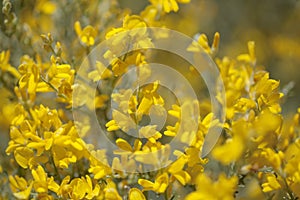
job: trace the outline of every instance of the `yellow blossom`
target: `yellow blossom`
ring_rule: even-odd
[[[110,70],[106,68],[105,67],[100,61],[96,61],[96,70],[91,71],[88,75],[89,79],[92,79],[94,81],[99,81],[101,79],[107,79],[111,77],[112,75],[112,74],[111,70]]]
[[[259,167],[263,167],[265,165],[271,166],[274,170],[278,170],[277,171],[281,169],[282,161],[284,156],[283,152],[279,151],[280,152],[275,152],[273,149],[269,148],[265,148],[263,149],[259,149],[254,152],[252,156],[252,162],[257,164]]]
[[[44,193],[48,191],[47,175],[44,170],[42,166],[39,165],[36,170],[34,168],[32,171],[32,175],[34,180],[33,187],[34,188],[36,192],[40,193]]]
[[[162,175],[157,176],[154,183],[148,180],[144,179],[139,179],[138,182],[143,188],[144,191],[151,190],[158,193],[164,193],[167,188],[169,184],[169,178],[167,173],[160,174]]]
[[[10,73],[17,78],[20,78],[20,73],[17,71],[18,70],[9,64],[10,55],[10,51],[2,51],[0,54],[0,67],[1,71],[6,72],[6,71]]]
[[[234,199],[234,194],[237,187],[238,179],[236,176],[229,178],[228,178],[223,174],[220,175],[217,181],[213,182],[208,176],[204,174],[200,174],[197,179],[197,183],[196,187],[197,187],[196,191],[189,194],[185,199],[188,200],[192,200],[197,199],[202,200],[213,200],[217,199],[228,200]]]
[[[266,179],[267,177],[267,182],[262,184],[263,190],[263,192],[268,192],[280,189],[282,187],[278,181],[274,174],[268,173]]]
[[[87,26],[82,30],[81,26],[79,21],[76,21],[74,25],[74,28],[78,37],[79,37],[81,42],[86,46],[93,46],[95,43],[95,39],[97,35],[97,31],[93,27],[89,25]]]
[[[135,28],[145,28],[147,26],[145,22],[142,19],[142,18],[136,15],[131,15],[133,16],[126,15],[123,21],[123,26],[124,27],[120,28],[113,29],[106,34],[106,39],[108,39],[114,35],[121,32],[128,30],[131,30]],[[142,34],[146,32],[137,32]],[[130,33],[132,34],[137,33],[135,32]],[[114,42],[117,44],[117,41]],[[120,40],[122,39],[121,37]],[[144,30],[146,31],[146,29]]]
[[[188,160],[188,158],[184,155],[182,155],[168,167],[168,172],[174,176],[182,185],[185,185],[190,182],[191,178],[191,177],[188,172],[184,171],[183,169]]]
[[[253,41],[249,41],[248,44],[248,48],[249,54],[242,54],[237,57],[237,59],[243,61],[250,62],[254,64],[255,64],[256,60],[255,49],[255,42]]]
[[[104,188],[105,195],[105,199],[110,200],[122,200],[122,199],[118,193],[116,189],[116,187],[114,183],[114,182],[109,179],[107,181],[107,185],[105,189]]]
[[[195,41],[186,49],[189,51],[193,52],[197,52],[202,51],[199,49],[199,45],[201,46],[204,51],[208,54],[212,56],[214,56],[218,50],[219,43],[220,39],[220,35],[217,31],[214,36],[213,42],[211,46],[210,47],[209,42],[207,36],[204,34],[200,34],[196,41]]]
[[[214,157],[216,159],[220,161],[224,164],[230,164],[230,163],[238,160],[241,156],[244,149],[243,142],[238,137],[231,139],[227,139],[225,144],[221,146],[214,149],[212,154]]]
[[[232,162],[238,161],[242,155],[246,147],[246,145],[245,141],[248,135],[248,134],[247,130],[251,128],[251,124],[250,126],[246,121],[242,120],[239,120],[233,124],[232,127],[232,134],[233,134],[232,138],[227,139],[223,145],[217,146],[213,149],[212,154],[213,157],[221,162],[226,165],[230,164]]]
[[[26,147],[19,147],[17,148],[16,148],[14,152],[14,156],[17,162],[20,166],[24,168],[28,168],[30,159],[34,156],[34,152],[30,149]]]
[[[32,181],[28,183],[24,178],[18,176],[12,177],[14,176],[9,176],[10,186],[10,187],[12,191],[14,196],[19,199],[28,199],[31,193],[31,191],[33,183]]]
[[[135,188],[131,188],[129,192],[129,200],[146,200],[146,197],[144,195],[139,189]]]
[[[24,95],[22,96],[24,97],[26,92],[28,93],[28,97],[27,95],[24,100],[30,99],[32,102],[35,100],[36,92],[40,76],[38,67],[30,58],[26,57],[24,57],[24,61],[23,62],[19,67],[19,71],[21,75],[20,79],[19,80],[19,87],[21,91]]]
[[[94,179],[98,180],[106,176],[107,175],[111,174],[112,169],[110,168],[104,151],[99,150],[97,151],[92,151],[90,157],[89,155],[90,165],[88,171],[94,175]]]
[[[49,15],[53,14],[54,11],[55,13],[56,8],[56,4],[54,2],[47,0],[42,0],[38,1],[38,3],[36,7],[36,9],[45,14]]]
[[[148,139],[151,143],[155,143],[158,139],[162,137],[162,134],[158,131],[156,129],[157,125],[147,125],[149,126],[145,126],[141,128],[140,128],[139,132],[139,136],[142,137],[144,137]]]
[[[116,110],[114,110],[113,113],[113,120],[109,121],[106,125],[108,131],[112,131],[120,129],[126,132],[127,132],[131,129],[135,128],[136,127],[134,122],[131,118],[130,116],[126,116],[126,115]]]
[[[159,9],[160,8],[162,8],[163,12],[164,12],[168,13],[172,11],[177,12],[179,9],[178,3],[183,3],[185,4],[190,2],[190,0],[150,0],[151,3]]]
[[[136,139],[134,144],[134,148],[132,148],[130,144],[125,140],[121,138],[118,138],[116,141],[117,146],[122,150],[125,151],[134,152],[140,150],[141,146],[142,145],[140,140]]]

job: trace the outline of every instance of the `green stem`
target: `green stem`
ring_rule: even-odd
[[[52,164],[56,174],[56,176],[59,180],[60,183],[62,180],[60,176],[59,172],[55,164],[54,159],[52,155],[50,155],[50,159],[51,163]]]
[[[164,193],[164,199],[167,200],[169,199],[168,194],[167,190],[168,192],[168,187],[167,187]]]
[[[58,89],[51,83],[48,81],[42,76],[40,76],[41,80],[51,87],[57,94],[57,95],[62,97],[66,99],[68,99],[67,96],[63,95],[65,94],[60,93]]]

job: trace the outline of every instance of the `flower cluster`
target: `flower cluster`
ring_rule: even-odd
[[[0,48],[0,89],[2,96],[0,103],[1,136],[6,134],[9,139],[0,155],[0,199],[78,199],[139,200],[156,198],[197,200],[204,199],[300,199],[300,108],[292,118],[282,116],[281,101],[285,94],[280,88],[280,82],[271,78],[265,67],[258,64],[256,56],[255,41],[248,41],[248,51],[235,57],[217,57],[221,35],[216,32],[211,43],[205,34],[199,34],[197,38],[183,49],[191,53],[200,51],[208,58],[214,60],[219,72],[218,81],[222,82],[225,93],[218,92],[215,97],[218,102],[212,102],[207,98],[201,100],[185,97],[183,101],[173,100],[171,92],[166,92],[158,77],[150,83],[140,85],[150,80],[153,73],[150,63],[156,60],[176,65],[177,60],[168,59],[167,54],[148,50],[156,47],[151,37],[160,38],[169,38],[164,32],[150,32],[147,27],[165,27],[165,18],[171,13],[176,14],[182,4],[187,4],[191,0],[149,0],[149,4],[139,13],[132,14],[128,9],[121,9],[117,1],[77,1],[71,4],[67,1],[57,1],[39,0],[20,3],[8,0],[4,0],[2,11],[4,19],[1,36],[6,37],[13,48]],[[106,136],[116,147],[110,156],[105,148],[98,149],[96,134],[91,124],[89,113],[95,111],[98,122]],[[214,128],[222,131],[215,146],[209,154],[202,157],[205,138],[209,131]],[[91,54],[94,47],[102,41],[111,41],[109,48],[104,49],[103,58],[93,62]],[[198,75],[194,67],[181,61],[181,67],[187,67],[183,75],[195,79]],[[224,122],[215,116],[212,103],[218,103],[224,110]],[[80,121],[76,121],[71,112],[84,111]],[[183,148],[173,150],[172,145],[173,140],[183,144]],[[119,89],[115,86],[120,83],[130,84],[129,88]],[[165,118],[165,124],[161,127],[155,119]],[[88,66],[85,72],[79,68],[82,61]],[[116,56],[130,48],[137,49],[120,56]],[[18,48],[25,49],[21,56]],[[201,90],[202,85],[194,87]],[[136,81],[131,81],[133,75]],[[92,89],[96,85],[96,92]]]

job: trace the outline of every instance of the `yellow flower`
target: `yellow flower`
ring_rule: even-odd
[[[143,191],[151,190],[157,193],[164,193],[167,188],[169,184],[169,178],[167,173],[163,173],[163,174],[157,176],[154,183],[148,180],[144,179],[139,179],[138,182],[142,187],[143,185]]]
[[[68,184],[69,184],[71,178],[69,177],[71,176],[65,176],[63,180],[62,180],[58,189],[56,192],[58,196],[60,196],[66,199],[69,198],[69,194],[71,191],[71,189]]]
[[[300,175],[299,171],[297,172],[296,172],[292,175],[294,176],[292,176],[287,179],[289,183],[289,186],[294,193],[298,196],[300,196]]]
[[[176,136],[177,133],[179,129],[180,123],[178,122],[176,122],[174,126],[167,126],[166,129],[168,130],[164,131],[164,135],[172,137]]]
[[[90,164],[88,171],[94,175],[94,177],[93,178],[97,180],[102,178],[106,176],[111,174],[112,170],[109,166],[106,156],[104,151],[103,151],[97,150],[99,151],[92,151],[90,157],[89,156]]]
[[[40,76],[39,69],[37,65],[29,58],[28,57],[24,57],[23,63],[19,66],[19,71],[21,75],[20,79],[19,80],[19,88],[23,94],[22,96],[25,97],[25,102],[28,98],[28,100],[31,100],[31,102],[34,102],[36,94],[36,90],[39,82]],[[28,96],[24,94],[28,93]]]
[[[160,10],[159,8],[162,8],[163,13],[164,12],[168,13],[172,11],[177,12],[179,10],[178,3],[185,3],[185,4],[190,2],[190,0],[150,0],[151,4],[155,6]]]
[[[226,143],[220,146],[215,147],[212,152],[213,157],[225,165],[227,165],[231,163],[232,162],[238,161],[238,160],[241,156],[245,148],[245,144],[242,138],[238,136],[236,136],[234,137],[226,140]]]
[[[103,199],[112,200],[122,200],[122,199],[118,193],[117,188],[116,190],[116,186],[115,184],[112,180],[108,179],[107,181],[106,179],[107,184],[105,190],[104,188],[105,196],[104,194],[105,198]]]
[[[180,119],[181,115],[181,110],[180,106],[179,106],[175,104],[173,105],[172,106],[172,110],[169,110],[168,113],[169,114],[172,116],[177,117],[175,118]]]
[[[252,133],[253,141],[257,143],[259,148],[270,147],[276,145],[277,141],[277,137],[279,136],[281,128],[282,128],[282,117],[281,115],[272,113],[269,109],[264,109],[266,110],[261,111],[259,115],[254,119],[253,126],[255,131],[256,132]]]
[[[38,193],[46,193],[48,190],[47,175],[44,170],[42,166],[39,165],[37,168],[38,169],[32,169],[32,171],[31,172],[34,180],[33,185],[34,190]]]
[[[237,112],[245,113],[247,111],[256,107],[256,105],[255,101],[254,101],[250,99],[245,98],[241,98],[237,100],[237,102],[234,106],[234,107]]]
[[[120,129],[116,121],[115,120],[111,120],[104,125],[107,127],[107,131],[112,131],[119,130]]]
[[[148,115],[151,107],[153,105],[159,105],[163,106],[164,104],[164,100],[157,92],[157,91],[159,87],[159,81],[155,81],[155,82],[148,85],[143,88],[142,91],[143,96],[142,97],[139,105],[136,112],[137,118],[139,120],[141,119],[143,115]]]
[[[262,184],[263,190],[263,192],[268,192],[280,189],[282,187],[280,183],[278,181],[274,174],[270,173],[268,173],[266,179],[267,177],[267,182]]]
[[[152,143],[156,143],[157,140],[162,137],[162,134],[158,131],[156,129],[157,125],[149,125],[145,126],[142,126],[144,127],[140,128],[139,132],[139,136],[142,137],[146,138]]]
[[[121,154],[120,157],[121,158],[115,157],[114,157],[111,168],[112,168],[114,172],[122,177],[127,177],[127,173],[130,172],[135,172],[137,168],[137,165],[135,160],[132,155],[136,155],[134,154],[128,155],[128,153],[123,153],[115,152],[115,154]]]
[[[7,148],[6,151],[7,154],[10,154],[16,147],[24,145],[28,142],[27,141],[23,134],[21,133],[19,129],[18,130],[15,126],[11,126],[10,129],[10,137],[11,139]]]
[[[52,148],[53,157],[55,165],[61,168],[68,168],[69,164],[72,163],[76,163],[77,159],[77,158],[73,153],[73,152],[64,147],[64,146],[61,140],[58,144],[56,141],[57,145],[54,145]]]
[[[112,116],[113,114],[113,120],[109,121],[106,125],[108,131],[112,131],[121,129],[122,130],[125,132],[127,132],[131,129],[134,129],[136,127],[135,123],[131,117],[126,115],[122,113],[117,110],[113,110]]]
[[[196,200],[194,199],[201,200],[234,200],[234,194],[237,187],[238,182],[238,178],[236,176],[229,178],[228,178],[223,174],[220,175],[217,181],[213,182],[206,174],[200,174],[197,179],[196,190],[196,191],[189,194],[185,199],[188,200]]]
[[[86,186],[86,191],[87,195],[84,197],[88,199],[93,199],[93,198],[98,196],[100,192],[100,186],[97,184],[96,183],[94,187],[92,181],[92,180],[88,175],[84,176],[86,177],[86,183],[85,188]]]
[[[283,94],[279,92],[279,81],[274,80],[269,78],[269,73],[265,72],[260,72],[255,74],[254,78],[257,82],[256,83],[253,87],[258,104],[259,107],[262,111],[265,107],[267,108],[273,113],[279,113],[281,112],[281,108],[279,102],[280,100],[283,96]]]
[[[140,15],[145,22],[151,27],[157,27],[161,26],[161,22],[157,19],[159,19],[159,12],[156,6],[152,5],[150,5],[146,7],[140,14]]]
[[[31,193],[31,191],[33,183],[32,181],[28,183],[24,178],[18,176],[12,177],[14,176],[9,176],[10,186],[10,187],[12,191],[14,196],[19,199],[28,199]]]
[[[199,155],[200,151],[198,148],[192,147],[190,147],[185,149],[185,154],[187,157],[187,165],[188,167],[192,167],[196,165],[205,165],[208,161],[208,159],[206,158],[202,159]]]
[[[15,149],[14,154],[15,159],[18,164],[22,167],[26,169],[30,164],[30,160],[34,157],[34,153],[33,150],[32,150],[27,147],[19,147]]]
[[[104,54],[104,58],[110,58],[110,61],[113,61],[112,65],[112,69],[115,73],[116,70],[120,71],[124,70],[124,65],[122,68],[122,64],[124,64],[124,60],[116,58],[115,54],[117,55],[123,51],[121,50],[128,50],[128,45],[133,46],[133,49],[138,48],[145,48],[154,47],[150,37],[148,35],[147,28],[146,30],[147,25],[145,21],[139,16],[135,15],[126,15],[123,20],[123,26],[119,28],[114,28],[105,34],[105,39],[109,39],[118,34],[118,36],[110,40],[111,45],[109,50]],[[127,31],[125,34],[120,34],[119,33]],[[128,40],[128,38],[129,37],[132,39]],[[107,53],[110,54],[112,55],[107,55]]]
[[[62,84],[62,80],[66,81],[68,83],[73,84],[73,82],[75,71],[74,69],[71,69],[71,66],[67,64],[65,64],[57,65],[56,63],[52,63],[47,72],[47,77],[46,81],[50,83],[51,83],[51,85],[58,89]],[[49,92],[49,91],[49,90],[43,91],[44,90],[40,89],[37,91],[44,92]],[[52,91],[54,90],[50,90],[51,92]]]
[[[9,89],[2,87],[1,89],[0,87],[0,92],[2,97],[0,100],[0,125],[4,131],[9,129],[9,126],[17,114],[17,112],[15,112],[15,110],[17,106],[17,102],[11,100],[10,98],[13,97],[13,91],[10,91]]]
[[[79,37],[82,44],[89,47],[89,46],[93,46],[95,42],[95,39],[97,35],[97,31],[93,27],[89,25],[87,26],[82,30],[81,26],[79,21],[76,21],[74,25],[74,28],[78,37]]]
[[[96,70],[94,70],[90,72],[89,71],[88,78],[93,80],[95,82],[101,80],[99,79],[104,80],[109,78],[113,75],[112,74],[111,70],[107,69],[100,61],[96,61]]]
[[[60,86],[58,88],[58,96],[57,101],[60,102],[68,104],[69,105],[65,107],[67,108],[69,108],[71,107],[73,102],[72,97],[72,91],[73,93],[72,85],[64,79],[61,82]]]
[[[36,4],[36,9],[41,12],[45,14],[49,15],[53,14],[56,10],[56,4],[51,1],[47,0],[39,0],[37,6]]]
[[[132,148],[130,144],[125,140],[121,138],[118,138],[116,141],[116,145],[123,151],[132,152],[132,153],[136,151],[139,151],[141,148],[142,144],[140,140],[138,139],[136,139],[134,143],[134,147]]]
[[[58,111],[54,109],[52,110],[47,107],[40,105],[39,107],[35,107],[35,108],[31,110],[31,114],[34,119],[34,122],[44,128],[45,130],[50,131],[51,131],[51,128],[54,128],[54,130],[58,130],[62,125],[62,123],[58,115]]]
[[[6,72],[6,71],[13,75],[15,77],[19,79],[20,78],[20,74],[17,70],[17,69],[10,65],[9,62],[10,55],[10,51],[2,51],[0,54],[0,67],[1,71]]]
[[[237,57],[237,60],[248,62],[253,64],[254,66],[256,62],[255,47],[255,42],[253,41],[249,41],[248,44],[248,49],[249,53],[247,54],[242,54]]]
[[[59,189],[60,186],[55,182],[53,176],[49,177],[51,178],[47,178],[48,189],[56,193],[58,193]]]
[[[148,140],[144,145],[142,149],[142,151],[136,151],[134,155],[135,160],[143,164],[149,165],[153,166],[157,168],[160,168],[168,164],[168,160],[170,153],[170,145],[168,144],[163,145],[158,141],[157,141],[154,143],[153,143]]]
[[[194,52],[198,52],[203,50],[208,54],[212,56],[214,56],[218,50],[219,43],[220,39],[220,35],[217,31],[214,36],[213,42],[211,46],[210,47],[209,42],[207,36],[204,34],[200,34],[196,41],[191,44],[187,49],[189,51]],[[202,48],[202,49],[199,49],[199,45],[198,47],[199,44]]]
[[[191,178],[191,177],[188,172],[184,171],[183,169],[188,160],[187,156],[186,155],[182,155],[168,167],[168,172],[173,176],[183,185],[185,185],[190,182]]]
[[[138,104],[137,101],[136,97],[131,89],[126,89],[128,90],[121,90],[117,93],[113,93],[111,96],[112,99],[117,103],[119,108],[123,113],[127,113],[131,114],[135,112],[137,104]]]
[[[83,199],[85,197],[86,189],[85,191],[86,187],[85,189],[85,183],[84,179],[79,178],[76,178],[72,179],[69,185],[70,189],[71,187],[71,192],[69,194],[70,198],[75,199]]]
[[[283,152],[280,151],[276,152],[273,149],[269,148],[262,148],[264,149],[259,149],[254,152],[251,159],[253,163],[256,163],[259,167],[270,166],[276,171],[280,171],[282,166],[282,161],[283,163],[284,156]]]
[[[95,107],[96,109],[99,108],[104,108],[106,105],[106,101],[110,98],[106,95],[98,95],[96,96],[95,97],[95,101],[94,99],[95,103]]]
[[[224,164],[228,164],[234,161],[237,161],[241,156],[242,151],[243,153],[243,143],[241,142],[237,139],[230,139],[226,141],[226,144],[221,147],[214,149],[213,154],[214,158],[221,161]]]
[[[131,188],[129,192],[129,200],[146,200],[146,197],[144,195],[139,189],[135,188]]]
[[[127,15],[123,20],[123,24],[122,28],[115,28],[110,31],[106,34],[106,39],[108,39],[114,35],[121,32],[128,30],[132,30],[135,28],[144,28],[148,26],[146,24],[140,16],[134,15],[130,15],[132,16]],[[137,34],[141,34],[141,35],[145,34],[146,29],[138,29],[138,31],[136,32],[131,32],[131,36],[133,36]],[[119,40],[118,41],[114,41],[115,44],[119,43],[120,40],[121,42],[123,38],[119,38]]]
[[[81,199],[85,198],[87,199],[91,199],[99,195],[100,189],[100,187],[97,183],[93,188],[92,180],[87,174],[85,177],[77,178],[72,179],[69,185],[67,186],[70,188],[69,197],[73,199]]]

